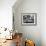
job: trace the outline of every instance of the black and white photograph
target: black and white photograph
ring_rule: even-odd
[[[21,17],[22,21],[22,25],[36,25],[37,23],[37,14],[35,13],[22,13],[22,19]]]

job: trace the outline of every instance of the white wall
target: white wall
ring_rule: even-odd
[[[6,27],[10,29],[12,28],[12,7],[16,1],[17,0],[0,0],[0,27]]]
[[[42,39],[41,38],[42,42],[42,46],[46,46],[46,0],[42,0],[41,3],[41,37]]]
[[[45,34],[46,36],[46,30],[45,32],[46,28],[45,30],[46,25],[45,27],[46,23],[45,19],[46,15],[45,17],[46,13],[45,14],[46,9],[46,5],[45,7],[46,1],[44,0],[23,0],[22,4],[21,2],[20,5],[16,5],[18,6],[17,8],[15,4],[13,10],[14,14],[15,18],[14,17],[15,21],[14,23],[15,25],[15,30],[18,30],[18,32],[22,32],[24,35],[23,34],[24,38],[28,37],[26,38],[31,39],[35,41],[36,46],[42,46],[46,46],[45,42],[46,43],[45,39],[46,41],[45,37],[46,38]],[[37,13],[37,26],[22,26],[21,23],[21,13]],[[44,30],[44,31],[43,32],[43,30]],[[41,44],[42,44],[43,45],[41,45]]]
[[[18,32],[22,32],[24,34],[24,38],[28,37],[26,38],[31,39],[35,41],[36,45],[37,46],[41,46],[41,39],[40,35],[41,37],[40,31],[41,33],[40,22],[40,13],[41,5],[40,0],[23,0],[23,2],[17,7],[19,8],[14,7],[16,8],[14,13],[15,19],[15,30],[18,30]],[[37,13],[37,25],[35,26],[22,26],[21,23],[21,13]],[[15,5],[14,4],[14,6],[15,6]]]

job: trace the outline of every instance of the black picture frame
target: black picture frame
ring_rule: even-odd
[[[33,26],[37,25],[37,13],[21,13],[21,24],[24,25],[29,26]]]

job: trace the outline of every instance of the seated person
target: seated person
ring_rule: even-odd
[[[22,46],[22,35],[20,34],[16,34],[15,40],[16,44],[16,46]]]
[[[25,42],[25,46],[35,46],[34,42],[31,40],[26,40]]]

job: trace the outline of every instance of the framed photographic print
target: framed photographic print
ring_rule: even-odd
[[[21,16],[21,24],[23,25],[27,25],[32,26],[37,25],[37,13],[22,13]]]

